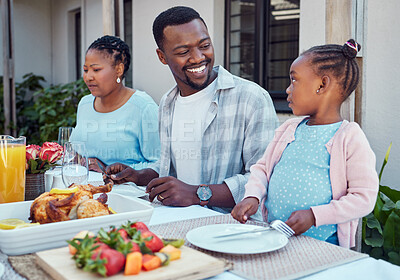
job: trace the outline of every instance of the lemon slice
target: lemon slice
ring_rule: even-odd
[[[117,214],[116,211],[114,211],[109,205],[108,207],[109,211],[113,214]]]
[[[21,224],[25,224],[25,221],[19,219],[11,218],[10,219],[6,219],[0,220],[0,229],[4,229],[7,230],[16,228],[16,226]]]
[[[75,187],[65,189],[61,189],[55,188],[51,189],[50,192],[52,194],[69,194],[74,193],[78,191],[78,187],[75,186]]]
[[[37,226],[41,224],[39,223],[26,223],[22,224],[19,224],[15,227],[16,229],[30,227]]]

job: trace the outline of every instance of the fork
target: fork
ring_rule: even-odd
[[[214,238],[221,238],[246,234],[262,232],[267,231],[274,229],[285,235],[285,236],[289,238],[290,237],[295,233],[287,224],[280,220],[273,220],[268,227],[255,229],[253,230],[240,232],[222,235],[214,236]]]

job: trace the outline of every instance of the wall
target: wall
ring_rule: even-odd
[[[224,12],[223,0],[204,0],[200,1],[194,0],[179,1],[175,0],[167,0],[157,1],[157,5],[152,1],[133,0],[133,45],[132,54],[133,84],[135,88],[144,90],[150,94],[157,103],[161,100],[162,95],[175,85],[175,82],[168,66],[162,64],[158,59],[156,52],[157,47],[152,34],[152,24],[157,15],[161,12],[173,6],[182,5],[189,6],[197,10],[205,21],[209,29],[209,32],[214,44],[216,56],[216,65],[223,63],[223,19],[223,10]]]
[[[53,73],[53,83],[57,84],[70,82],[76,80],[70,68],[71,62],[74,58],[73,46],[70,36],[72,26],[69,20],[69,12],[81,8],[82,32],[82,63],[84,60],[84,54],[87,48],[94,40],[103,35],[102,14],[102,6],[101,1],[95,0],[71,0],[67,1],[61,0],[52,0],[52,7],[53,26],[52,33],[53,55],[52,65]]]
[[[399,67],[400,61],[399,57],[400,35],[400,19],[398,14],[400,10],[400,1],[394,0],[378,1],[367,0],[365,17],[364,50],[364,97],[365,101],[362,126],[377,157],[377,169],[380,170],[385,154],[390,142],[394,142],[392,148],[388,164],[385,169],[382,179],[383,184],[400,190],[400,128],[399,124],[400,116],[400,112],[399,108],[400,102]]]
[[[15,81],[20,82],[25,74],[32,72],[37,75],[43,76],[48,82],[51,81],[51,43],[50,4],[50,0],[13,0],[14,16],[13,20],[14,26],[14,44],[15,66]],[[3,73],[2,44],[1,42],[0,47],[1,58],[0,61],[0,76]],[[0,37],[2,42],[2,23],[0,22]]]

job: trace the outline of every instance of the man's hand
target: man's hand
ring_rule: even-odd
[[[302,210],[294,211],[290,216],[286,222],[286,224],[292,228],[295,232],[295,235],[299,235],[307,231],[311,226],[315,225],[315,217],[311,209],[306,209],[308,210]]]
[[[151,202],[156,198],[165,205],[170,206],[188,206],[196,204],[199,204],[200,201],[197,195],[197,185],[190,185],[183,182],[173,177],[170,176],[158,178],[151,180],[146,189],[146,192],[149,193],[149,199]]]
[[[137,171],[130,167],[124,164],[120,163],[116,163],[109,165],[106,169],[106,173],[103,177],[105,183],[109,183],[120,184],[127,182],[132,182],[137,183],[138,179],[138,171]]]
[[[241,223],[246,223],[249,217],[257,212],[259,201],[257,198],[253,197],[247,197],[239,203],[234,207],[231,213],[232,217]]]

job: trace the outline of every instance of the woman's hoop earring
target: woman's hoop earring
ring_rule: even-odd
[[[120,78],[118,77],[116,81],[118,84],[121,82]]]

